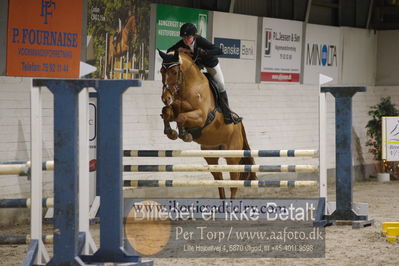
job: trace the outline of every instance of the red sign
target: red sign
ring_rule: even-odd
[[[81,40],[83,9],[83,0],[9,0],[7,43],[7,56],[6,75],[13,76],[75,78],[79,78],[79,70],[81,46]]]
[[[298,73],[288,73],[268,72],[261,72],[261,81],[276,82],[299,82],[300,74]]]

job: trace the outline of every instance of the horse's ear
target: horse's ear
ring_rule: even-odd
[[[158,49],[157,49],[160,56],[164,61],[167,57],[167,54]]]

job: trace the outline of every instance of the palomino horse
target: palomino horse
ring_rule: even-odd
[[[164,121],[164,132],[169,138],[174,140],[178,137],[187,142],[194,141],[201,145],[201,150],[249,150],[250,148],[246,138],[245,130],[242,122],[237,124],[225,124],[223,114],[217,111],[217,107],[215,97],[212,92],[207,78],[200,70],[189,55],[180,50],[180,54],[177,50],[174,54],[166,54],[161,51],[159,53],[163,60],[161,71],[163,84],[162,99],[165,105],[162,110],[162,117]],[[247,172],[239,173],[231,172],[230,175],[231,180],[253,180],[257,179],[256,174],[252,172]],[[225,158],[228,165],[246,164],[255,164],[253,157],[245,157],[243,158]],[[215,180],[223,180],[223,175],[219,172],[211,172]],[[208,164],[218,164],[219,158],[205,158]],[[179,133],[172,129],[169,122],[176,121],[178,127]],[[237,188],[231,188],[231,199],[236,197]],[[224,188],[219,188],[219,192],[220,198],[225,198]]]
[[[116,58],[120,58],[126,55],[129,49],[129,34],[133,32],[133,38],[137,40],[137,29],[135,16],[130,16],[127,21],[126,25],[122,29],[117,31],[114,35],[109,36],[107,42],[108,42],[107,73],[111,73],[115,63]]]

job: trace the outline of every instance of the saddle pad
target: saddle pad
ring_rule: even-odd
[[[216,82],[209,73],[204,73],[204,74],[207,78],[209,82],[210,87],[213,95],[215,99],[216,107],[220,107],[219,100],[220,97],[219,94],[218,86]]]

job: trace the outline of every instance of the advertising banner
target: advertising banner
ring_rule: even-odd
[[[81,50],[81,41],[83,4],[81,0],[51,0],[43,1],[26,0],[22,1],[9,1],[8,27],[7,36],[7,48],[6,75],[11,76],[73,78],[79,78],[79,69]]]
[[[88,63],[97,67],[97,71],[90,76],[94,78],[117,79],[132,79],[134,78],[147,79],[149,71],[149,49],[150,1],[136,0],[131,0],[127,1],[119,0],[110,1],[106,0],[88,0],[88,44],[87,51]]]
[[[222,51],[222,55],[219,55],[219,58],[226,58],[245,59],[254,60],[255,58],[255,52],[256,48],[254,40],[243,40],[237,39],[219,38],[215,37],[214,40],[214,44],[219,47],[220,47]]]
[[[127,252],[137,252],[140,256],[155,258],[263,258],[325,258],[325,227],[314,227],[317,210],[321,208],[316,199],[250,199],[230,200],[208,199],[141,199],[125,198],[124,205],[125,231],[125,248]]]
[[[306,34],[304,66],[304,84],[318,84],[318,80],[319,74],[323,74],[333,78],[333,83],[336,84],[341,80],[339,75],[342,63],[342,38],[341,29],[337,27],[322,26],[318,25],[308,24],[307,27]]]
[[[280,82],[299,83],[300,79],[301,51],[302,43],[302,22],[284,20],[278,19],[264,18],[262,30],[261,71],[260,80],[264,82]]]
[[[157,5],[156,18],[156,48],[165,51],[181,39],[180,34],[180,28],[182,24],[189,22],[197,26],[198,34],[205,38],[209,37],[207,33],[208,19],[208,11],[199,9],[186,8],[173,6],[163,5]],[[161,76],[159,71],[161,67],[161,59],[156,51],[155,62],[155,80],[161,80]]]
[[[399,161],[399,117],[383,117],[382,124],[382,143],[383,141],[382,150],[382,159],[384,159],[388,161]]]

